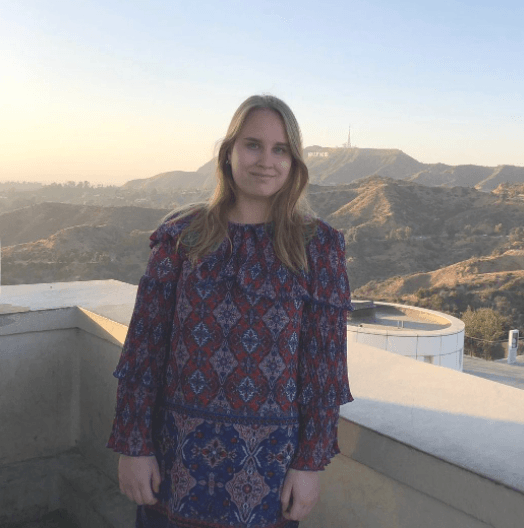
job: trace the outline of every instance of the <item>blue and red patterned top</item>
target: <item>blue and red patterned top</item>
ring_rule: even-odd
[[[155,510],[164,513],[175,527],[266,527],[297,526],[282,519],[279,496],[287,469],[322,470],[339,450],[336,436],[340,405],[353,400],[348,383],[346,347],[348,310],[352,310],[342,234],[318,218],[306,247],[310,272],[291,273],[275,255],[270,224],[228,224],[229,239],[192,267],[184,243],[175,249],[179,236],[194,218],[193,214],[181,219],[169,218],[151,236],[152,250],[146,271],[139,284],[136,303],[120,360],[113,375],[119,379],[114,423],[107,447],[129,456],[156,455],[163,478]]]

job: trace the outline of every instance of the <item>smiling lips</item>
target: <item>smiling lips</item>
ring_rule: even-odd
[[[252,173],[252,175],[260,177],[267,178],[272,177],[272,175],[267,175],[255,173]]]

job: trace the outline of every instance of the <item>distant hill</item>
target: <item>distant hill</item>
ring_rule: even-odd
[[[524,201],[518,197],[504,199],[500,194],[479,192],[475,189],[459,187],[449,189],[430,187],[411,182],[397,181],[390,178],[374,176],[334,189],[334,194],[342,193],[347,203],[329,214],[328,221],[334,226],[343,230],[353,229],[353,234],[361,237],[367,234],[382,238],[387,237],[394,229],[409,228],[412,236],[439,235],[449,236],[461,232],[468,226],[468,230],[483,233],[494,233],[495,226],[501,224],[499,231],[507,234],[508,229],[524,225]]]
[[[200,188],[204,188],[204,184],[208,178],[206,174],[200,172],[173,171],[159,174],[150,178],[132,180],[124,184],[122,188],[126,190],[150,190],[154,188],[159,191],[177,189]]]
[[[391,278],[384,281],[372,281],[354,291],[355,297],[422,306],[455,314],[460,316],[469,306],[475,309],[484,307],[494,309],[506,318],[511,328],[524,328],[524,249],[506,251],[502,254],[483,257],[476,257],[430,272],[414,274]]]
[[[313,156],[309,155],[319,151],[318,147],[309,147],[304,150],[306,164],[309,170],[311,182],[324,185],[344,184],[373,175],[379,175],[399,179],[405,179],[423,170],[424,165],[399,150],[346,148],[323,148],[320,150],[328,156]]]
[[[475,189],[459,187],[449,189],[425,186],[414,183],[375,176],[342,186],[324,187],[322,191],[310,192],[310,202],[314,210],[345,235],[348,260],[348,270],[353,288],[357,288],[372,280],[381,281],[390,277],[435,270],[474,256],[491,255],[493,251],[517,250],[521,235],[519,230],[524,224],[524,201],[518,195],[510,197],[508,192],[501,194],[481,192]]]
[[[0,239],[4,247],[16,244],[26,243],[48,238],[59,231],[70,227],[88,225],[92,226],[111,225],[128,232],[136,229],[141,230],[153,230],[168,210],[151,209],[140,207],[110,207],[79,205],[61,203],[45,202],[0,214]]]
[[[524,290],[523,254],[524,250],[524,184],[501,184],[492,193],[466,187],[430,187],[413,182],[372,175],[345,185],[310,185],[309,200],[314,211],[345,235],[349,282],[356,296],[420,304],[436,309],[459,312],[467,307],[492,306],[508,316],[517,326],[524,314]],[[112,278],[137,284],[144,271],[149,253],[148,237],[170,209],[147,207],[109,207],[46,202],[0,214],[0,235],[2,242],[2,284],[29,283]]]
[[[2,251],[2,283],[7,284],[32,283],[113,278],[136,284],[144,271],[149,253],[149,236],[169,210],[134,207],[112,207],[84,206],[56,203],[44,203],[0,215],[0,227],[3,244]]]
[[[520,184],[501,183],[496,189],[495,188],[492,192],[497,195],[504,199],[510,198],[524,200],[524,182]]]
[[[151,231],[134,230],[130,232],[112,225],[93,226],[88,224],[62,229],[48,238],[3,248],[2,271],[4,284],[17,284],[118,278],[123,281],[137,284],[144,271],[149,253],[149,237]]]
[[[447,187],[461,186],[474,188],[484,191],[491,191],[502,183],[524,183],[524,167],[505,165],[494,167],[467,165],[451,166],[440,163],[434,164],[424,164],[397,149],[345,148],[332,148],[315,145],[304,148],[304,158],[309,170],[311,183],[326,186],[345,184],[374,175],[415,182],[426,186]],[[162,190],[198,188],[203,189],[212,189],[215,185],[215,175],[216,159],[212,159],[194,172],[175,171],[159,174],[150,178],[133,180],[124,184],[123,189],[148,190],[153,189]]]
[[[20,191],[33,191],[41,188],[44,184],[37,182],[23,182],[8,181],[4,182],[0,182],[0,192],[13,190]]]
[[[153,189],[162,190],[185,189],[214,189],[216,181],[215,179],[216,159],[212,159],[195,171],[174,171],[162,173],[149,178],[132,180],[124,184],[122,188],[128,190],[149,190]]]
[[[415,295],[420,289],[430,290],[436,288],[456,288],[468,284],[474,284],[487,281],[493,286],[502,287],[507,281],[507,277],[513,278],[520,277],[524,280],[524,250],[509,250],[501,254],[483,257],[475,257],[429,272],[412,274],[388,279],[380,283],[374,282],[363,286],[357,290],[361,295],[377,298],[392,298],[403,296]]]
[[[304,148],[306,163],[310,171],[310,178],[312,182],[327,185],[347,183],[373,175],[385,176],[390,178],[411,181],[429,186],[438,186],[451,187],[456,186],[473,187],[483,191],[489,191],[495,189],[500,183],[524,183],[524,167],[518,167],[506,165],[495,167],[488,167],[472,165],[453,166],[442,164],[423,164],[398,149],[324,148],[315,146]],[[316,152],[327,153],[327,156],[311,156]]]

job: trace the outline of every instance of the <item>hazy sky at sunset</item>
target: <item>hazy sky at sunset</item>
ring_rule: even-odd
[[[524,165],[524,3],[520,0],[408,1],[404,0],[276,1],[165,1],[0,0],[0,180],[54,181],[77,180],[118,184],[172,170],[195,170],[212,158],[216,142],[224,135],[233,111],[250,94],[268,92],[284,99],[294,111],[301,126],[305,145],[340,146],[346,141],[350,123],[353,145],[363,148],[397,148],[425,163],[500,165]]]

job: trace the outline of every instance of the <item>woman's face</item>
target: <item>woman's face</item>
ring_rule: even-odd
[[[279,114],[269,109],[254,109],[247,117],[234,144],[229,157],[234,181],[236,185],[237,200],[260,200],[268,202],[270,198],[282,188],[289,176],[292,162],[292,158],[283,122]]]

